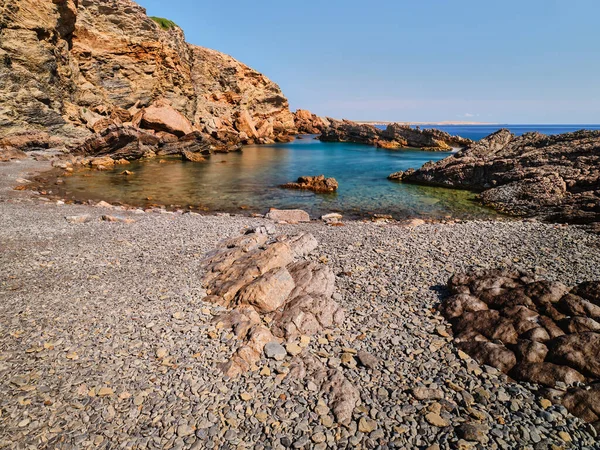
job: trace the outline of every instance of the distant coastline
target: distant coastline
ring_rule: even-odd
[[[420,125],[442,126],[465,125],[502,125],[498,123],[481,122],[461,121],[453,121],[431,122],[408,122],[386,121],[354,121],[359,124],[378,125],[388,125],[393,123],[397,123],[403,125]]]

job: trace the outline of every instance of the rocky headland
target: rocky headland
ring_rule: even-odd
[[[575,223],[589,223],[600,222],[600,132],[584,130],[560,135],[548,136],[538,133],[530,133],[517,137],[508,130],[503,129],[445,159],[435,163],[427,163],[421,169],[392,174],[389,178],[408,182],[480,191],[483,203],[509,214],[527,216],[539,216],[552,221]]]
[[[4,159],[18,151],[55,149],[80,153],[88,148],[93,153],[124,153],[119,145],[122,141],[131,149],[132,127],[141,134],[135,146],[139,148],[169,143],[171,147],[188,147],[190,139],[180,144],[179,139],[196,132],[203,140],[214,140],[222,149],[235,148],[242,144],[288,141],[296,132],[294,118],[279,87],[263,75],[225,54],[186,43],[183,31],[172,22],[149,18],[143,8],[129,0],[42,0],[21,0],[17,2],[5,1],[0,5],[0,145]],[[103,140],[107,134],[127,136],[114,139],[110,150],[93,148],[94,142]],[[133,159],[139,152],[127,156]]]
[[[384,130],[372,125],[359,123],[347,120],[338,120],[327,118],[329,126],[324,129],[319,139],[325,142],[349,142],[370,145],[388,149],[415,148],[432,151],[447,151],[457,148],[461,148],[474,144],[471,140],[457,136],[453,136],[448,133],[434,129],[428,129],[412,128],[408,125],[390,124]]]

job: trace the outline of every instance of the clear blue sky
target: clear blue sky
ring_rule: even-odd
[[[137,0],[153,15],[170,18],[184,29],[189,42],[225,52],[263,73],[279,84],[293,108],[309,109],[320,115],[361,120],[431,121],[460,120],[509,123],[600,123],[600,0],[386,0],[375,2],[348,0],[259,1]]]

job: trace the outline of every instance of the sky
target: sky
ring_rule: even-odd
[[[482,0],[386,0],[369,2],[352,0],[304,0],[300,2],[257,0],[198,1],[194,0],[136,0],[152,15],[172,19],[185,31],[188,42],[224,52],[264,74],[279,85],[289,100],[291,109],[308,109],[318,115],[367,121],[467,121],[501,123],[598,124],[600,118],[600,0],[505,0],[501,2]]]

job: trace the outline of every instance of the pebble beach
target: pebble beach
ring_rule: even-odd
[[[445,449],[455,448],[526,449],[598,448],[596,429],[536,395],[535,386],[513,382],[495,369],[477,363],[453,346],[450,326],[437,310],[450,275],[471,268],[515,267],[568,285],[600,278],[600,237],[582,228],[529,221],[473,221],[426,224],[411,228],[394,223],[345,221],[343,226],[331,227],[319,222],[291,225],[242,216],[139,212],[85,205],[67,205],[41,200],[30,192],[13,191],[14,186],[47,163],[28,161],[0,165],[0,448],[231,448],[283,449],[288,448],[404,448]],[[263,356],[255,370],[230,380],[217,368],[236,350],[237,339],[213,320],[223,308],[203,301],[201,259],[224,239],[239,236],[245,229],[265,225],[281,234],[312,233],[320,246],[306,258],[330,266],[337,277],[334,298],[346,311],[344,323],[335,330],[300,341],[302,351],[315,355],[327,367],[339,369],[358,389],[361,395],[348,426],[337,424],[325,401],[311,384],[288,377],[292,354],[279,360]],[[363,366],[355,355],[365,351],[381,362],[374,369]],[[70,223],[65,217],[89,216],[87,223]],[[119,217],[119,222],[102,221],[103,214]]]

